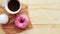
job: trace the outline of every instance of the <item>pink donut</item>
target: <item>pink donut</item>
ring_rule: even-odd
[[[22,28],[23,29],[27,27],[28,25],[29,20],[27,16],[23,14],[20,14],[20,15],[16,17],[15,24],[18,28]]]

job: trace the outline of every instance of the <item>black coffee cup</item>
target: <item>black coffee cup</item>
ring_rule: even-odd
[[[18,0],[6,0],[4,5],[3,5],[8,13],[12,14],[16,14],[17,13],[21,10],[22,6],[21,2]]]

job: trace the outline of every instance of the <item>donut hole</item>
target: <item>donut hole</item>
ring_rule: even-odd
[[[20,23],[23,23],[24,21],[24,19],[22,19],[21,18]]]

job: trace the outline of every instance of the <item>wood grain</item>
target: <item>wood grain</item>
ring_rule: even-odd
[[[60,34],[60,0],[20,0],[20,1],[29,5],[29,14],[31,19],[31,18],[32,24],[36,24],[36,25],[33,25],[33,29],[25,31],[18,34]],[[3,0],[0,0],[0,4],[3,4],[4,3]],[[1,2],[2,1],[2,2]],[[37,25],[38,24],[38,25]]]
[[[60,32],[60,25],[38,25],[34,24],[33,27],[33,29],[29,30],[19,33],[20,34],[59,34]]]
[[[23,3],[25,3],[29,5],[29,14],[33,25],[34,24],[60,24],[60,1],[58,0],[19,0]],[[0,4],[3,4],[5,0],[0,0]]]
[[[32,23],[33,24],[60,24],[60,1],[58,0],[25,0],[27,1],[22,0],[23,3],[27,3],[29,6],[29,11]]]

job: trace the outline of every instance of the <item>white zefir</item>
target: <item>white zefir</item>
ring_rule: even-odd
[[[4,14],[1,14],[0,17],[0,24],[4,24],[8,23],[9,17],[8,19],[8,15]]]

